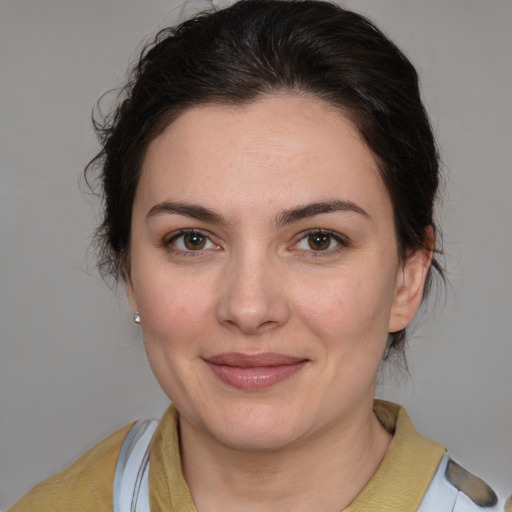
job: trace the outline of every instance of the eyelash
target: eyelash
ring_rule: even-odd
[[[323,229],[311,229],[300,234],[298,239],[292,246],[292,251],[300,251],[312,258],[330,256],[343,250],[350,245],[346,238],[335,232]],[[188,235],[191,236],[196,235],[202,239],[207,244],[213,244],[213,250],[218,250],[220,246],[213,241],[208,233],[195,229],[184,229],[174,234],[169,238],[163,241],[163,245],[169,250],[180,255],[195,257],[204,256],[206,251],[211,251],[212,248],[199,247],[196,250],[176,247],[177,240]],[[298,247],[301,242],[307,242],[308,238],[314,236],[319,236],[328,237],[328,246],[324,249],[314,249],[308,244],[310,248],[302,248]],[[333,242],[337,244],[334,248],[330,247]]]

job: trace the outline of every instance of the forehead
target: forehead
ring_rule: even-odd
[[[333,195],[350,195],[349,200],[365,203],[387,201],[387,196],[375,158],[349,117],[340,110],[320,100],[309,97],[290,95],[266,97],[242,106],[222,105],[202,105],[186,110],[160,135],[150,143],[143,166],[143,171],[137,196],[148,201],[192,199],[197,198],[235,203],[235,199],[255,202],[255,195],[272,203],[282,202],[284,207],[313,200],[333,199]]]

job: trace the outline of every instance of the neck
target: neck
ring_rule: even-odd
[[[333,425],[321,433],[276,451],[266,452],[251,452],[235,450],[218,443],[202,430],[180,418],[181,447],[183,472],[198,512],[227,512],[243,510],[249,512],[267,512],[279,510],[339,512],[347,507],[373,476],[384,456],[391,440],[391,435],[381,426],[371,409],[357,419]]]

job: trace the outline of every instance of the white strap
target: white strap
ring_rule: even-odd
[[[449,455],[445,454],[442,459],[417,512],[452,512],[456,501],[457,500],[458,490],[449,483],[445,478],[446,467],[449,459]]]
[[[417,512],[476,512],[480,511],[493,512],[499,509],[495,506],[481,507],[475,504],[471,499],[449,482],[446,476],[446,471],[450,458],[448,454],[445,454],[442,459]]]
[[[150,512],[149,499],[149,458],[151,441],[158,424],[157,420],[139,420],[132,427],[122,445],[117,464],[114,480],[113,505],[113,512]]]

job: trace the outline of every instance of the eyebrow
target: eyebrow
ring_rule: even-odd
[[[339,200],[331,200],[329,201],[317,202],[301,206],[286,210],[277,216],[276,221],[276,226],[278,227],[312,217],[319,214],[338,212],[351,212],[359,214],[369,219],[371,219],[370,215],[361,207],[351,201]]]
[[[351,201],[341,200],[330,200],[326,201],[312,203],[295,207],[291,209],[285,210],[276,217],[275,223],[276,227],[280,227],[284,225],[289,224],[324,213],[343,212],[351,212],[359,214],[371,220],[370,215],[361,207]],[[221,215],[203,206],[178,202],[165,201],[151,207],[146,217],[148,219],[163,214],[173,214],[182,215],[212,224],[229,225],[229,222]]]
[[[173,202],[165,201],[154,206],[150,209],[146,217],[148,219],[163,214],[176,214],[189,217],[206,222],[216,224],[222,224],[227,225],[228,223],[224,217],[217,213],[209,209],[199,205],[188,204],[177,202]]]

